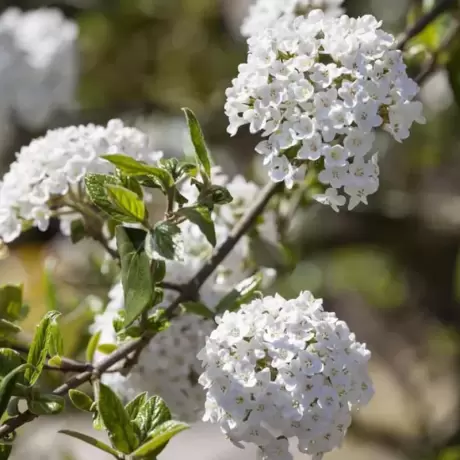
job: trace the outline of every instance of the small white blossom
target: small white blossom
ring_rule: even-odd
[[[237,445],[248,442],[258,444],[263,460],[292,459],[288,449],[288,438],[297,438],[299,450],[319,460],[323,454],[340,446],[351,423],[351,409],[367,404],[373,393],[372,383],[367,373],[367,365],[370,355],[364,344],[357,342],[345,323],[337,318],[335,314],[323,311],[321,300],[315,298],[308,292],[302,292],[297,299],[287,300],[278,295],[252,301],[236,312],[227,312],[219,319],[217,328],[211,333],[198,357],[203,363],[204,371],[198,380],[206,391],[205,413],[203,420],[218,424],[225,435]]]
[[[292,19],[299,15],[307,15],[311,10],[319,8],[323,10],[329,16],[339,16],[343,11],[342,5],[345,0],[254,0],[244,21],[241,28],[241,35],[248,37],[262,30],[273,27],[280,18]]]
[[[330,191],[318,195],[318,201],[333,206],[336,211],[345,197],[351,209],[361,202],[366,203],[367,196],[377,191],[379,183],[378,170],[371,159],[376,129],[384,129],[400,142],[408,137],[413,123],[425,123],[421,102],[413,100],[418,92],[418,85],[407,76],[401,52],[394,49],[394,37],[380,29],[381,23],[369,15],[358,18],[333,17],[314,7],[323,6],[316,2],[284,1],[277,4],[304,15],[289,18],[286,12],[281,20],[276,12],[273,22],[250,34],[247,62],[239,67],[239,74],[227,91],[225,110],[230,122],[228,132],[234,135],[241,125],[248,124],[252,133],[260,133],[265,139],[257,145],[256,151],[263,156],[270,180],[277,182],[284,181],[289,188],[298,180],[297,170],[302,167],[317,170],[320,182],[338,190],[334,200]],[[253,10],[271,11],[271,2],[261,0],[253,6]]]

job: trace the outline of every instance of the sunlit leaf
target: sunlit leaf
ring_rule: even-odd
[[[194,146],[196,159],[198,164],[200,165],[207,176],[209,178],[211,174],[211,156],[205,142],[202,130],[198,121],[196,117],[192,111],[188,108],[184,108],[183,110],[185,114],[190,134],[191,139]]]
[[[55,311],[49,311],[45,315],[37,326],[33,340],[30,346],[27,361],[32,367],[28,368],[24,374],[30,385],[33,385],[39,377],[42,371],[48,355],[52,330],[52,325],[56,320],[60,313]]]
[[[125,309],[126,313],[125,322],[125,326],[129,326],[151,305],[154,294],[154,282],[152,272],[150,268],[150,261],[144,249],[144,244],[146,232],[138,229],[126,228],[119,226],[116,230],[117,245],[121,260],[121,271],[122,283],[124,291]]]
[[[126,454],[133,452],[138,447],[139,443],[133,423],[130,419],[127,412],[122,403],[115,393],[106,385],[100,383],[100,390],[98,404],[99,413],[106,428],[112,443],[117,449]]]

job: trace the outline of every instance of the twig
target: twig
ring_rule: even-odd
[[[409,41],[425,29],[429,25],[433,22],[442,14],[448,10],[456,4],[456,0],[440,0],[430,11],[424,15],[407,31],[404,34],[401,38],[397,43],[397,48],[402,50],[406,45]]]
[[[61,362],[60,366],[52,366],[47,363],[43,366],[46,370],[55,371],[59,371],[64,373],[71,372],[75,372],[75,373],[87,371],[93,369],[92,364],[79,361],[64,357],[61,357]],[[20,353],[28,354],[30,348],[26,345],[16,344],[12,345],[8,345],[8,347]]]
[[[162,288],[167,290],[174,291],[181,293],[183,290],[183,286],[181,285],[169,282],[164,282],[158,283],[158,286]]]
[[[195,277],[183,286],[183,291],[179,298],[168,307],[165,313],[168,320],[173,316],[174,312],[180,303],[194,298],[195,294],[214,271],[222,262],[235,246],[241,238],[250,228],[274,195],[281,188],[281,184],[268,183],[262,191],[258,199],[248,211],[244,215],[232,231],[224,243],[214,251],[210,259],[204,264]]]

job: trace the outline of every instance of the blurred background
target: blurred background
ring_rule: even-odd
[[[411,138],[400,146],[383,137],[379,140],[381,188],[366,207],[338,214],[319,204],[297,212],[287,234],[289,247],[298,255],[297,268],[285,270],[273,288],[285,297],[294,296],[304,288],[325,299],[326,308],[337,312],[373,351],[372,372],[377,395],[357,417],[343,449],[326,457],[331,459],[416,460],[460,460],[460,385],[460,114],[456,99],[460,82],[460,54],[454,40],[442,57],[443,66],[424,81],[422,94],[428,125],[414,127]],[[105,123],[112,118],[121,118],[145,131],[167,155],[184,155],[189,147],[180,108],[187,105],[197,113],[215,157],[229,175],[240,172],[260,183],[267,179],[253,148],[257,140],[243,132],[231,140],[226,132],[226,118],[223,112],[224,92],[246,56],[246,44],[238,32],[250,0],[53,0],[0,1],[0,168],[4,173],[18,150],[48,129],[75,124]],[[85,343],[94,295],[105,298],[111,279],[99,271],[102,256],[90,242],[81,242],[74,246],[53,227],[46,233],[30,231],[1,255],[0,282],[23,282],[31,311],[24,329],[31,331],[50,303],[57,303],[66,314],[64,323],[67,354],[76,357]],[[96,451],[55,435],[64,425],[90,432],[91,420],[72,414],[65,418],[52,418],[29,424],[17,446],[13,459],[64,459],[105,458]],[[255,458],[253,451],[238,451],[212,428],[199,425],[178,437],[160,458],[214,460]],[[431,7],[435,1],[389,0],[348,0],[344,6],[350,16],[371,13],[383,21],[385,29],[399,35],[421,9]],[[436,49],[455,20],[452,14],[442,16],[412,43],[411,73],[416,76],[429,56],[416,47],[422,45],[429,51]],[[59,9],[40,38],[46,42],[39,52],[34,22],[18,24],[9,7],[17,7],[28,12],[45,6]],[[50,376],[50,385],[57,384],[60,376]],[[13,76],[2,78],[14,68]]]

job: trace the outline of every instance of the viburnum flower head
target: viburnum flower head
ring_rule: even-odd
[[[311,11],[315,9],[322,9],[326,15],[331,17],[338,16],[343,13],[342,5],[345,0],[257,0],[250,6],[248,14],[243,23],[241,29],[241,35],[248,37],[262,30],[273,27],[280,18],[291,20],[300,15],[306,15]]]
[[[248,124],[251,133],[260,133],[264,139],[256,146],[256,151],[263,156],[271,180],[285,183],[290,188],[296,180],[303,179],[307,167],[319,170],[318,178],[327,190],[317,197],[320,202],[333,205],[336,210],[347,202],[350,210],[361,202],[366,203],[367,196],[376,192],[379,185],[379,173],[376,153],[372,151],[376,129],[381,128],[400,142],[408,137],[413,122],[424,123],[421,102],[413,100],[419,90],[417,84],[407,76],[401,53],[394,48],[394,37],[380,29],[381,23],[370,14],[356,19],[344,15],[338,18],[326,17],[321,10],[314,10],[305,17],[301,16],[289,22],[279,21],[271,28],[262,31],[248,39],[249,51],[247,63],[240,65],[239,74],[227,92],[225,110],[230,122],[228,132],[233,136],[241,126]]]
[[[339,320],[334,313],[324,312],[321,299],[316,299],[308,292],[302,292],[296,299],[286,300],[278,295],[255,300],[235,312],[226,312],[218,321],[218,326],[211,334],[198,356],[205,370],[198,380],[206,390],[206,399],[204,421],[219,424],[223,433],[236,444],[243,442],[254,443],[260,447],[265,460],[290,458],[286,439],[297,438],[299,451],[311,455],[318,460],[325,453],[341,445],[351,421],[351,410],[365,405],[373,395],[373,386],[366,369],[370,354],[365,345],[358,342],[344,321]]]
[[[22,148],[17,155],[9,170],[0,182],[0,241],[11,242],[19,236],[24,225],[30,225],[44,231],[48,228],[50,217],[56,216],[61,218],[63,230],[67,228],[70,220],[79,217],[78,213],[68,215],[73,209],[72,204],[77,198],[84,201],[83,180],[86,173],[107,173],[114,172],[114,167],[100,156],[110,153],[122,153],[139,160],[151,163],[162,157],[161,152],[153,152],[149,145],[148,138],[139,130],[123,126],[122,120],[111,120],[106,127],[91,124],[57,129],[48,131],[46,135],[32,141],[29,145]]]

